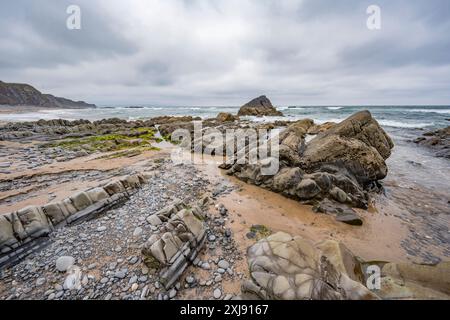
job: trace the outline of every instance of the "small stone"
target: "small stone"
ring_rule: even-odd
[[[133,237],[138,237],[142,234],[143,230],[142,228],[138,227],[134,230],[133,235]]]
[[[209,264],[210,263],[205,262],[203,264],[202,262],[201,268],[205,270],[210,270],[211,268]]]
[[[211,233],[208,237],[208,241],[210,242],[214,242],[216,240],[216,236],[212,234]]]
[[[252,232],[248,232],[246,235],[247,238],[250,239],[255,239],[256,237],[256,233]]]
[[[96,268],[97,267],[97,263],[93,263],[89,265],[88,268],[90,270],[92,270]]]
[[[140,286],[136,283],[134,283],[131,287],[131,291],[133,292],[137,290],[139,287]]]
[[[124,279],[126,276],[126,272],[123,270],[119,270],[121,271],[117,271],[114,276],[117,278],[122,279]]]
[[[73,266],[75,262],[75,260],[73,257],[69,256],[61,256],[63,257],[59,257],[56,261],[56,269],[61,272],[66,272],[69,268]]]
[[[214,298],[216,299],[220,299],[220,298],[222,294],[221,290],[219,289],[215,289],[213,293]]]
[[[169,298],[172,299],[176,296],[177,292],[175,289],[171,289],[169,293]]]
[[[342,222],[350,225],[357,226],[361,226],[363,223],[362,219],[360,217],[353,213],[340,213],[335,217],[336,221]]]
[[[43,285],[46,281],[46,279],[44,278],[38,278],[36,281],[36,286],[38,287]]]
[[[138,261],[139,260],[138,257],[134,256],[130,258],[129,263],[132,265],[136,264]]]
[[[195,278],[192,276],[187,276],[185,280],[187,282],[185,283],[192,284],[195,282]]]
[[[103,277],[100,281],[100,283],[105,284],[109,281],[109,278],[105,277]]]
[[[137,282],[138,278],[137,276],[134,276],[130,278],[129,283],[131,285]]]
[[[218,264],[219,268],[225,269],[225,270],[229,268],[230,265],[228,261],[224,260],[220,260]]]
[[[96,231],[99,232],[103,232],[107,230],[107,227],[105,226],[101,226],[97,228]]]

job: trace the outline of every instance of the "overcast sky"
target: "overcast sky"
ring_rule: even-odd
[[[209,1],[179,0],[71,0],[1,0],[0,8],[0,81],[29,83],[44,92],[103,105],[115,104],[186,105],[240,105],[258,95],[266,94],[275,105],[346,105],[409,104],[450,104],[450,0],[384,1],[345,0],[253,1],[237,0]],[[82,7],[81,30],[67,30],[66,25],[66,9],[72,3]],[[366,8],[374,3],[381,8],[381,30],[371,31],[366,26]]]

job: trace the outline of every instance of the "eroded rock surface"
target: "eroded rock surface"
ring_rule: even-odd
[[[250,279],[243,284],[241,298],[248,299],[305,300],[378,299],[449,299],[450,287],[448,276],[450,269],[450,263],[446,262],[431,266],[403,263],[402,264],[373,262],[366,262],[357,257],[343,244],[333,240],[328,240],[314,245],[303,238],[280,232],[259,241],[248,249],[247,255],[250,274]],[[365,285],[370,281],[366,272],[368,266],[379,266],[381,271],[380,277],[380,287],[369,290]]]
[[[248,249],[247,255],[251,279],[242,285],[243,298],[254,298],[274,300],[330,300],[353,299],[377,299],[377,296],[372,293],[360,283],[350,278],[346,271],[342,258],[341,247],[330,248],[328,253],[337,251],[340,255],[337,261],[332,261],[319,249],[300,237],[293,237],[288,234],[280,232],[259,241]]]
[[[157,213],[148,220],[149,223],[156,227],[164,223],[161,234],[154,234],[147,240],[142,251],[144,257],[144,261],[149,268],[153,268],[160,269],[161,280],[166,288],[170,288],[178,279],[186,268],[194,261],[205,242],[206,229],[203,220],[206,219],[202,209],[198,204],[189,209],[182,201],[178,201]]]

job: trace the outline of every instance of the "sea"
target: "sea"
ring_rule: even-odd
[[[285,117],[271,117],[253,118],[254,121],[293,120],[312,118],[317,124],[329,121],[340,122],[355,112],[368,109],[383,127],[400,128],[431,129],[443,127],[450,125],[450,106],[284,106],[277,109],[284,113]],[[118,118],[130,120],[146,119],[159,116],[181,116],[185,115],[198,116],[202,118],[213,118],[220,112],[228,112],[236,114],[239,110],[239,106],[171,106],[167,107],[143,106],[136,107],[120,106],[101,106],[95,109],[61,109],[39,110],[32,112],[9,114],[0,113],[0,121],[16,122],[21,121],[35,121],[41,119],[60,119],[75,120],[79,119],[98,120],[109,118]]]

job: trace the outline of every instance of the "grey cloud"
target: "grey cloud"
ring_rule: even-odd
[[[43,90],[59,95],[100,104],[135,103],[170,104],[208,104],[223,105],[238,104],[260,94],[268,94],[277,104],[374,104],[381,103],[404,104],[419,101],[434,104],[450,103],[448,91],[450,84],[450,13],[448,0],[419,1],[355,0],[293,0],[281,1],[259,0],[162,0],[158,1],[82,0],[21,0],[17,1],[2,1],[0,5],[0,28],[8,31],[0,34],[0,75],[4,81],[28,82]],[[65,28],[66,7],[74,2],[82,7],[82,31],[70,31]],[[382,30],[373,32],[366,29],[366,7],[371,4],[378,4],[382,9]]]
[[[137,46],[125,38],[113,28],[115,22],[112,18],[105,15],[101,7],[92,4],[96,1],[76,1],[82,10],[82,29],[74,31],[66,28],[66,20],[68,16],[66,10],[69,5],[74,4],[74,1],[66,0],[42,0],[38,1],[26,0],[19,0],[1,4],[2,19],[0,23],[2,30],[10,30],[14,32],[1,35],[3,42],[12,43],[17,46],[7,47],[0,46],[0,68],[24,68],[28,67],[41,68],[47,68],[54,67],[60,64],[75,64],[88,60],[102,58],[108,56],[136,53]]]

